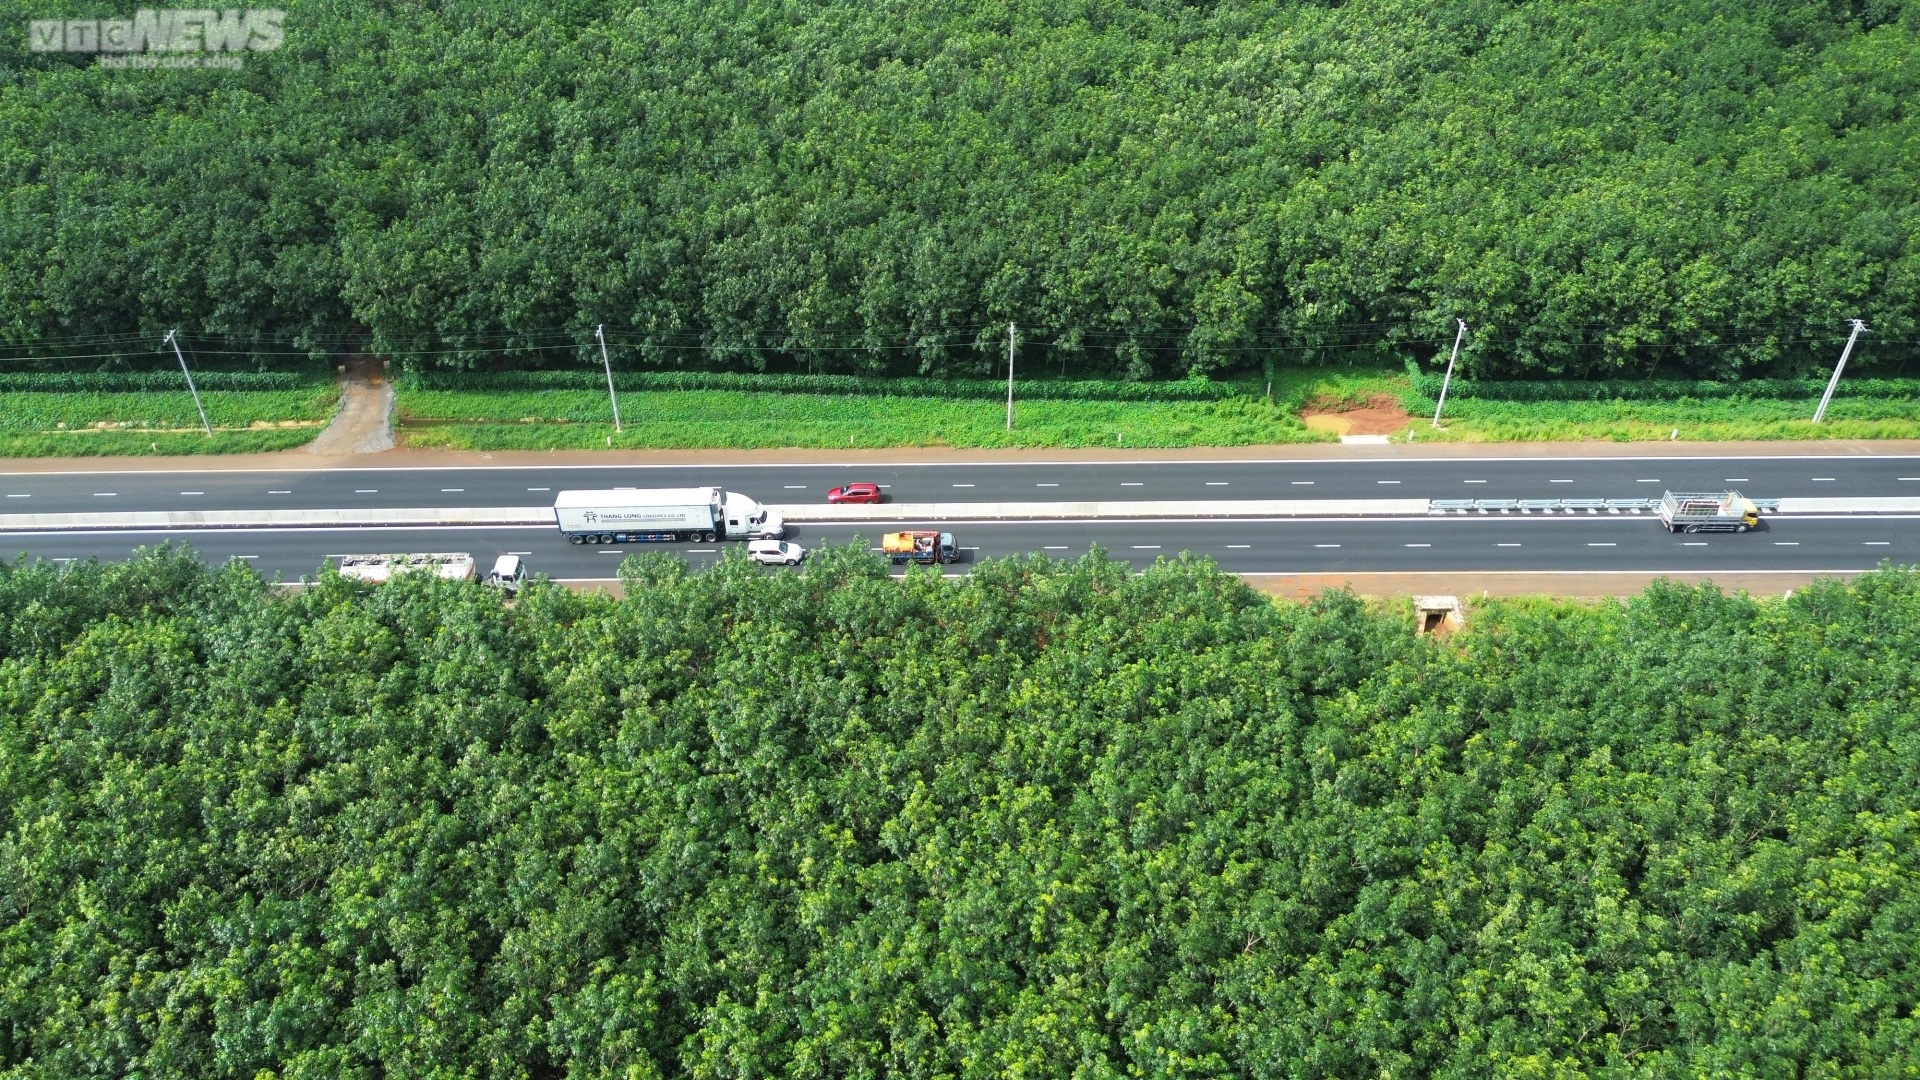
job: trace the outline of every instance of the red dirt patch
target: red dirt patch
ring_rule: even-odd
[[[1338,434],[1373,435],[1394,434],[1404,429],[1413,419],[1392,395],[1373,395],[1362,405],[1334,400],[1318,399],[1308,404],[1300,413],[1301,419],[1311,428],[1333,431]]]

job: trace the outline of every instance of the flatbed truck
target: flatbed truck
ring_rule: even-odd
[[[476,562],[470,553],[390,553],[345,555],[338,558],[337,571],[344,577],[377,583],[383,583],[398,575],[409,573],[428,573],[446,580],[470,581],[474,578]]]
[[[1738,491],[1703,493],[1680,493],[1666,491],[1657,510],[1658,516],[1669,532],[1695,533],[1717,531],[1745,532],[1758,526],[1759,508]]]
[[[951,533],[927,530],[923,531],[900,531],[883,534],[882,549],[892,564],[914,563],[928,565],[959,562],[960,552]]]

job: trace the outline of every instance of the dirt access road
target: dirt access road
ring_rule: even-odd
[[[332,421],[313,442],[295,452],[321,456],[337,456],[377,453],[393,450],[395,446],[391,423],[395,397],[394,388],[381,361],[365,353],[348,359],[343,378],[341,403]]]

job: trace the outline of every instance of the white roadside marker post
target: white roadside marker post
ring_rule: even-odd
[[[1008,375],[1006,417],[1006,429],[1010,431],[1013,425],[1014,366],[1015,334],[1015,324],[1010,321],[1008,329]]]
[[[1817,424],[1823,421],[1824,416],[1858,336],[1867,329],[1863,319],[1851,319],[1852,330],[1814,416],[1812,422]]]
[[[1437,403],[1432,426],[1438,428],[1447,393],[1457,357],[1467,326],[1463,320],[1456,318],[1458,329],[1443,382],[1443,386]]]
[[[203,427],[209,438],[213,434],[206,414],[186,363],[177,341],[177,328],[169,331],[163,340],[163,344],[170,344],[175,352],[203,423]]]
[[[596,335],[603,358],[603,366],[605,370],[613,416],[617,433],[622,432],[622,424],[610,367],[610,361],[604,339],[603,328],[604,324],[596,324]]]

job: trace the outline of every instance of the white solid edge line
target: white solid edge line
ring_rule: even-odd
[[[1385,523],[1510,524],[1529,523],[1540,525],[1580,522],[1590,524],[1644,525],[1658,520],[1649,516],[1564,514],[1539,516],[1491,515],[1428,516],[1424,515],[1378,515],[1367,517],[1288,516],[1278,517],[1003,519],[944,519],[939,523],[981,526],[1189,524],[1352,523],[1360,520]],[[412,523],[388,525],[320,526],[281,525],[263,526],[206,526],[0,530],[0,537],[234,534],[266,532],[393,531],[425,532],[429,531],[554,530],[553,524],[458,524]],[[1794,521],[1920,520],[1920,514],[1885,514],[1863,515],[1807,514],[1784,519]],[[892,521],[831,521],[798,523],[817,528],[898,524]],[[927,524],[909,521],[904,524]]]
[[[1698,574],[1863,574],[1873,572],[1873,568],[1831,569],[1761,569],[1717,568],[1708,569],[1673,567],[1654,569],[1531,570],[1485,570],[1463,569],[1423,570],[1351,570],[1237,571],[1239,576],[1321,576],[1325,574],[1354,574],[1399,575],[1403,574],[1503,576],[1555,575]]]
[[[1869,447],[1866,454],[1634,456],[1542,456],[1375,458],[1262,458],[1078,460],[902,462],[853,461],[738,463],[643,463],[491,465],[357,465],[334,468],[293,467],[283,468],[126,470],[42,470],[11,472],[0,468],[0,476],[119,475],[169,475],[217,473],[223,475],[282,474],[338,475],[360,473],[622,469],[729,469],[981,467],[1140,465],[1314,465],[1379,464],[1387,460],[1399,465],[1484,461],[1497,462],[1605,462],[1820,461],[1824,460],[1871,461],[1920,460],[1920,454],[1874,454]]]
[[[397,525],[334,526],[213,527],[40,530],[0,532],[0,537],[35,537],[177,535],[246,535],[264,533],[390,532],[532,530],[555,531],[555,526],[544,524],[508,525],[445,526]]]
[[[1673,567],[1657,569],[1535,570],[1332,570],[1310,569],[1221,571],[1237,577],[1277,577],[1322,576],[1337,574],[1353,576],[1399,576],[1411,574],[1434,576],[1446,575],[1457,576],[1466,574],[1494,577],[1598,575],[1733,574],[1774,575],[1859,575],[1874,572],[1873,568],[1817,569],[1711,569]],[[619,577],[568,577],[547,579],[557,584],[619,582]],[[962,578],[968,575],[961,573],[942,573],[944,578]],[[78,561],[78,557],[57,557],[48,561]],[[890,574],[897,578],[904,574]]]

